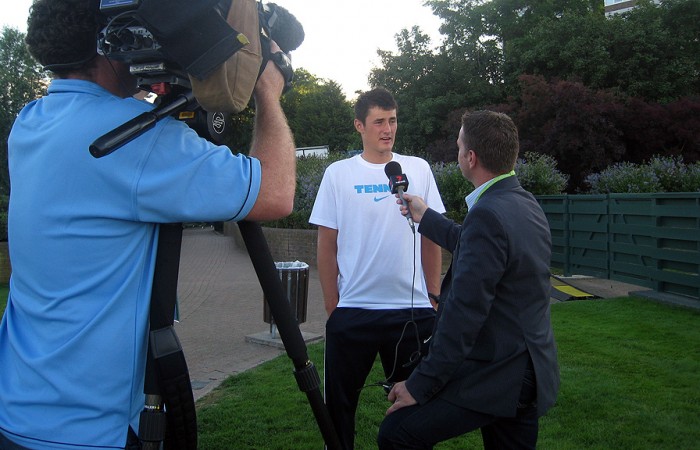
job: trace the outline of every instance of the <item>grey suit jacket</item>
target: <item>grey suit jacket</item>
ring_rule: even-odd
[[[535,198],[521,187],[516,177],[512,176],[499,181],[486,190],[472,208],[461,226],[432,210],[427,211],[419,226],[419,232],[453,253],[452,264],[442,283],[440,307],[428,355],[422,360],[407,381],[406,386],[413,397],[422,404],[437,396],[468,409],[502,417],[515,417],[524,371],[530,356],[536,373],[538,414],[542,415],[554,404],[559,384],[559,372],[554,338],[550,320],[550,276],[551,238],[547,219]]]

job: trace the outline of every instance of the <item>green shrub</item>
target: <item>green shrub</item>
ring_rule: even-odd
[[[652,193],[661,191],[661,185],[658,178],[650,166],[646,165],[639,165],[627,162],[622,162],[615,164],[596,174],[592,174],[586,177],[585,181],[590,187],[589,193],[594,194],[621,193]]]
[[[679,192],[682,184],[682,174],[686,171],[686,166],[684,165],[682,156],[674,157],[668,157],[654,156],[651,160],[648,165],[657,178],[661,187],[661,190],[665,192]]]
[[[556,169],[556,161],[550,156],[531,152],[527,152],[523,160],[518,160],[515,167],[516,174],[522,186],[534,195],[554,195],[562,193],[568,181],[568,177]],[[445,163],[438,162],[431,166],[444,204],[447,211],[446,216],[458,222],[462,222],[467,212],[465,197],[475,189],[472,183],[465,179],[459,167],[457,162]]]
[[[618,163],[598,173],[592,174],[586,177],[586,183],[591,187],[588,193],[595,194],[618,193],[644,193],[667,192],[700,192],[700,161],[690,165],[684,164],[682,156],[654,156],[647,164],[637,164],[626,162]]]
[[[700,192],[700,161],[698,161],[693,164],[686,167],[686,171],[683,177],[683,181],[681,184],[681,192]]]
[[[321,181],[326,168],[333,162],[346,158],[346,154],[338,152],[332,152],[326,156],[320,157],[315,155],[297,158],[297,182],[296,186],[293,212],[287,217],[273,221],[264,222],[262,225],[275,228],[308,229],[316,229],[315,225],[308,224],[308,222]]]
[[[562,173],[556,168],[557,164],[555,159],[551,156],[532,152],[526,152],[524,159],[517,161],[515,168],[516,174],[523,188],[535,195],[554,195],[561,194],[565,189],[569,179],[569,176]]]
[[[455,221],[461,223],[467,212],[465,197],[474,190],[474,186],[462,175],[461,170],[456,162],[443,163],[439,162],[432,165],[432,170],[444,205],[446,210],[446,216]]]
[[[662,192],[691,192],[700,191],[700,161],[688,166],[684,163],[683,156],[654,156],[648,164],[659,180]]]

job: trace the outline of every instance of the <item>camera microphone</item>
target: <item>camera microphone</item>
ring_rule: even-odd
[[[407,208],[407,213],[406,217],[411,228],[415,233],[415,227],[407,201],[404,199],[403,194],[407,189],[409,184],[407,176],[402,173],[402,169],[399,163],[395,161],[391,161],[386,164],[384,169],[385,173],[389,179],[389,184],[392,194],[398,194],[402,202],[403,206]]]
[[[262,6],[262,13],[265,19],[261,23],[266,23],[268,28],[271,39],[275,41],[283,52],[288,53],[296,49],[303,43],[305,36],[303,27],[293,14],[286,9],[274,3],[269,3]]]

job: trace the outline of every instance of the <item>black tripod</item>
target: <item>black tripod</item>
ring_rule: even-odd
[[[142,414],[140,436],[144,442],[143,448],[157,450],[163,440],[167,449],[196,450],[196,420],[189,376],[180,344],[172,326],[174,307],[164,307],[165,314],[159,314],[158,323],[154,323],[152,308],[150,353],[145,383],[146,405]],[[307,348],[285,292],[260,225],[255,222],[243,221],[238,223],[239,228],[287,354],[293,362],[295,378],[301,391],[305,392],[328,449],[341,449],[340,442],[322,397],[318,372],[308,356]],[[172,97],[169,101],[146,113],[140,115],[99,138],[90,147],[90,153],[97,158],[108,155],[127,142],[154,126],[157,121],[197,105],[190,89]],[[159,302],[156,295],[175,306],[177,278],[182,232],[181,224],[161,225],[152,303]],[[182,372],[183,363],[186,377],[181,374],[167,377],[171,380],[164,384],[160,360]],[[175,427],[179,430],[170,430],[166,440],[165,431],[166,417],[169,428]],[[162,344],[153,345],[158,338]],[[158,282],[159,277],[165,281]]]

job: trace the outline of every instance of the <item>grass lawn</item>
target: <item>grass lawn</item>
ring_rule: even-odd
[[[539,449],[684,449],[699,448],[700,436],[700,313],[638,298],[620,298],[612,300],[580,301],[555,304],[552,308],[552,318],[558,346],[562,382],[557,404],[540,422]],[[220,387],[198,402],[200,450],[229,449],[322,449],[323,442],[305,394],[299,391],[293,376],[293,366],[290,359],[283,355],[254,369],[227,379]],[[378,426],[388,405],[383,389],[369,386],[362,391],[357,419],[356,449],[376,448],[375,439]],[[482,448],[480,434],[475,432],[438,445],[437,449]],[[323,343],[309,345],[309,355],[322,375]],[[383,377],[377,363],[367,382],[379,382]]]

